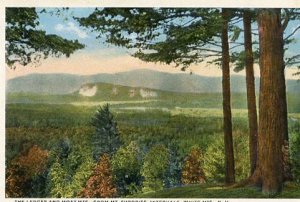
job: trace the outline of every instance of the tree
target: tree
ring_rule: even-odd
[[[141,177],[140,172],[142,163],[141,163],[139,155],[139,149],[136,143],[135,142],[131,142],[128,146],[120,148],[113,157],[112,160],[112,170],[114,174],[118,192],[121,196],[125,196],[129,194],[133,194],[137,192],[141,183]]]
[[[280,104],[282,105],[278,108],[281,112],[280,118],[282,119],[282,125],[284,133],[283,138],[282,144],[283,156],[283,163],[282,167],[283,171],[283,181],[292,180],[291,168],[288,149],[289,147],[288,143],[289,141],[288,131],[287,112],[287,108],[286,91],[285,82],[282,82],[280,87],[278,89],[282,98]],[[294,40],[292,37],[295,33],[295,30],[300,29],[300,26],[296,27],[294,31],[290,33],[286,33],[286,28],[289,22],[293,20],[297,20],[299,17],[297,13],[297,9],[284,9],[284,12],[281,12],[282,32],[285,31],[287,36],[284,38],[282,37],[281,41],[282,49],[281,47],[282,59],[286,54],[284,64],[282,68],[283,70],[287,66],[296,65],[299,61],[299,56],[296,52],[293,56],[283,53],[287,48]],[[245,36],[245,41],[247,37],[250,34],[250,28],[246,29],[246,25],[244,21],[245,29],[244,28]],[[255,149],[252,149],[253,152],[251,152],[252,159],[254,159]],[[255,166],[251,162],[252,166],[251,173],[253,173]],[[250,19],[248,19],[248,27],[250,24]],[[255,54],[256,58],[259,57],[259,54]],[[251,140],[251,136],[254,137],[250,132],[250,142]],[[255,141],[253,141],[252,146],[255,146]],[[240,62],[240,66],[242,66],[244,62]],[[250,48],[250,39],[248,45]],[[241,57],[242,59],[246,59],[246,57]],[[254,117],[254,109],[253,113],[252,117]],[[250,143],[250,148],[251,150],[251,141]],[[246,34],[246,30],[249,34]],[[247,68],[246,70],[246,76],[247,74]],[[252,121],[252,125],[255,123]],[[246,47],[246,41],[245,45]],[[249,107],[249,101],[248,105]],[[250,128],[251,131],[251,125]],[[253,162],[253,160],[250,161]],[[247,66],[246,62],[245,63]],[[247,85],[248,87],[248,82]],[[250,108],[249,111],[250,113]],[[250,120],[250,115],[249,118]],[[248,99],[249,100],[249,96]]]
[[[262,186],[262,192],[268,195],[273,195],[281,191],[283,183],[283,170],[282,166],[283,158],[282,150],[284,130],[284,123],[282,117],[282,103],[284,98],[281,95],[283,86],[285,82],[284,72],[283,47],[283,32],[280,15],[280,9],[260,9],[258,15],[258,19],[260,46],[260,86],[259,109],[259,122],[258,145],[258,154],[257,167],[252,176],[251,179],[255,184]]]
[[[51,166],[50,170],[47,177],[47,197],[66,198],[77,197],[82,190],[85,186],[87,181],[90,177],[92,173],[92,169],[95,165],[94,161],[93,161],[91,149],[87,146],[73,144],[67,139],[65,139],[59,143],[57,148],[53,151],[54,161]]]
[[[117,189],[116,188],[113,182],[113,179],[109,155],[105,154],[103,154],[100,159],[99,163],[96,166],[92,175],[88,180],[86,184],[86,186],[81,192],[79,195],[80,197],[89,198],[111,198],[116,196]]]
[[[192,148],[190,152],[185,159],[182,171],[182,183],[185,184],[205,183],[206,181],[205,172],[204,174],[203,167],[203,156],[201,152],[198,148]]]
[[[26,153],[19,156],[12,160],[6,172],[6,195],[9,197],[28,197],[32,196],[39,197],[34,195],[37,190],[33,190],[34,180],[36,179],[46,171],[47,167],[48,155],[48,151],[42,149],[36,145],[32,146]],[[35,185],[39,182],[35,181]]]
[[[92,120],[92,124],[95,128],[95,133],[92,138],[93,149],[94,147],[93,153],[94,159],[98,160],[100,156],[105,153],[111,156],[111,155],[115,153],[121,145],[120,139],[117,127],[117,123],[115,122],[113,114],[110,112],[108,103],[102,107],[99,108],[96,113]]]
[[[169,165],[166,172],[165,187],[167,188],[179,186],[183,183],[181,181],[182,171],[182,157],[180,157],[179,150],[180,150],[178,145],[174,142],[168,144],[169,156]]]
[[[249,129],[249,135],[250,158],[251,170],[252,175],[256,167],[257,153],[257,117],[256,112],[255,91],[253,69],[254,58],[257,63],[259,56],[258,48],[252,53],[252,44],[256,44],[256,42],[253,42],[251,38],[251,21],[257,17],[257,10],[251,11],[248,9],[243,9],[240,11],[243,17],[244,27],[244,44],[245,50],[238,53],[234,52],[231,58],[235,65],[235,71],[239,71],[245,68],[246,70],[247,102],[248,106]],[[283,141],[283,147],[285,151],[283,155],[283,164],[284,180],[291,180],[292,178],[288,152],[289,144],[288,146],[289,139],[288,132],[287,111],[286,94],[286,90],[285,86],[283,86],[281,94],[283,98],[282,107],[282,113],[281,117],[284,123],[283,125],[285,133]],[[294,40],[293,36],[300,27],[300,26],[296,27],[290,34],[286,30],[287,25],[290,21],[299,20],[299,14],[297,13],[297,9],[281,9],[285,11],[280,13],[283,20],[282,26],[287,35],[282,41],[284,52],[288,47]],[[287,66],[292,66],[299,63],[299,54],[293,52],[293,55],[285,54],[285,64],[283,69]]]
[[[224,99],[223,103],[224,113],[224,134],[226,158],[226,182],[230,183],[234,182],[234,158],[232,142],[232,133],[230,93],[229,60],[228,34],[232,26],[227,26],[233,15],[230,14],[229,9],[222,9],[222,16],[219,9],[195,8],[105,8],[103,9],[96,9],[90,16],[77,19],[82,26],[90,28],[94,31],[99,33],[98,38],[105,38],[107,43],[125,47],[133,51],[132,55],[147,62],[160,62],[168,64],[174,64],[184,70],[192,64],[208,61],[219,64],[222,55],[223,85],[223,91]]]
[[[252,175],[256,167],[257,155],[257,140],[258,126],[257,119],[256,104],[255,85],[254,70],[253,65],[254,67],[254,61],[252,47],[252,43],[251,20],[252,22],[251,12],[248,10],[244,10],[243,14],[244,36],[245,58],[246,79],[247,97],[248,116],[249,128],[249,146],[251,173]]]
[[[165,146],[161,145],[154,145],[149,151],[146,155],[144,159],[144,163],[142,167],[141,173],[144,178],[143,185],[143,191],[145,192],[162,190],[164,187],[164,183],[165,177],[169,163],[169,152],[167,148]]]
[[[230,59],[229,53],[228,34],[228,25],[230,10],[223,8],[222,11],[222,17],[223,23],[221,40],[222,42],[222,81],[223,103],[223,112],[224,124],[223,128],[224,132],[225,156],[225,182],[230,184],[235,182],[235,178],[234,155],[233,149],[232,128],[232,118],[231,111],[230,78],[230,69],[229,65]]]
[[[46,58],[50,56],[59,56],[64,55],[68,57],[74,52],[79,49],[85,47],[76,40],[68,40],[56,35],[51,35],[42,30],[38,28],[39,22],[38,11],[34,8],[6,8],[6,36],[5,40],[6,54],[5,53],[6,64],[10,67],[15,68],[17,64],[25,66],[31,63],[36,63],[40,61],[40,59]]]
[[[293,166],[292,165],[293,178],[295,182],[300,183],[300,160],[299,162],[300,156],[300,135],[299,130],[300,124],[299,122],[294,124],[299,124],[298,127],[299,128],[295,127],[296,131],[294,131],[292,132],[291,141],[291,162]]]
[[[209,143],[204,154],[204,161],[203,168],[207,182],[223,182],[225,178],[225,158],[223,150],[224,150],[224,139],[220,134],[216,134],[213,139],[213,141]],[[235,162],[235,177],[237,182],[242,181],[249,176],[250,171],[249,160],[249,156],[245,155],[249,153],[248,147],[249,143],[248,138],[245,134],[245,132],[237,130],[233,134],[234,138],[234,142]]]

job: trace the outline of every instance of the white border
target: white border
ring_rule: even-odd
[[[55,7],[96,7],[94,6],[103,7],[101,6],[110,7],[172,7],[267,7],[290,8],[299,7],[300,3],[299,0],[208,0],[210,1],[204,0],[155,0],[99,0],[39,0],[41,1],[33,0],[4,0],[3,5],[11,7],[17,6],[18,7]]]
[[[4,189],[5,191],[5,82],[6,84],[5,75],[5,42],[5,7],[159,7],[234,7],[251,7],[258,8],[262,7],[290,8],[300,8],[300,0],[224,0],[174,0],[170,1],[164,0],[148,0],[144,1],[140,0],[39,0],[41,1],[33,0],[2,0],[0,7],[0,57],[0,63],[1,64],[0,76],[0,133],[1,137],[0,142],[0,201],[8,201],[17,202],[21,201],[28,202],[50,202],[50,199],[6,199]],[[229,201],[227,202],[248,201],[252,202],[257,201],[290,201],[288,202],[296,201],[300,201],[300,199],[198,199],[157,199],[153,200],[149,199],[144,199],[145,201],[150,202],[156,201],[161,202],[165,201],[168,202],[175,201],[186,202],[216,202],[220,201],[222,202]],[[96,201],[109,202],[116,201],[120,202],[137,201],[137,199],[126,199],[122,201],[119,199],[62,199],[51,199],[51,200],[63,202],[77,202],[81,201],[88,202],[98,202]]]

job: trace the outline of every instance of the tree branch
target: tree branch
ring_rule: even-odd
[[[291,37],[300,29],[300,25],[296,28],[295,29],[290,35],[289,35],[285,38],[283,39],[285,40],[289,39]]]

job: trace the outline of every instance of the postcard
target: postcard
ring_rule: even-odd
[[[1,79],[3,93],[1,126],[3,130],[1,144],[1,196],[3,201],[26,202],[97,202],[153,202],[211,202],[290,200],[300,200],[300,20],[300,4],[293,2],[270,4],[248,2],[205,4],[176,2],[172,3],[160,2],[95,2],[38,2],[6,1],[1,9],[3,68]]]

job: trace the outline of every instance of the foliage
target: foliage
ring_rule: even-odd
[[[39,184],[38,180],[40,175],[41,175],[46,171],[47,167],[48,155],[48,151],[42,149],[36,145],[35,145],[29,149],[27,153],[18,156],[12,160],[7,170],[6,175],[6,194],[10,197],[28,197],[34,195],[36,190],[33,189],[33,184]],[[43,184],[39,185],[43,187]],[[37,189],[38,187],[34,187]]]
[[[292,165],[292,169],[293,177],[295,182],[300,183],[300,133],[299,131],[300,125],[298,122],[298,126],[295,127],[298,127],[298,132],[294,131],[293,130],[290,136],[290,156]]]
[[[204,166],[203,168],[208,181],[224,182],[225,178],[225,168],[224,149],[224,141],[222,136],[217,136],[213,142],[209,145],[204,155]]]
[[[57,198],[65,197],[66,185],[66,183],[64,179],[67,177],[67,174],[60,163],[57,160],[56,162],[52,164],[49,174],[48,178],[48,190],[49,196]]]
[[[42,193],[34,193],[36,197],[77,197],[79,192],[84,188],[88,179],[92,175],[94,165],[92,157],[92,150],[91,146],[93,130],[88,121],[97,107],[74,106],[66,105],[10,104],[6,108],[6,118],[9,125],[6,129],[6,179],[11,179],[6,182],[14,184],[15,196],[19,193],[19,197],[27,196],[31,198],[32,189],[37,190],[43,189]],[[126,145],[122,149],[126,148],[131,142],[135,141],[141,155],[148,152],[148,149],[158,144],[163,144],[169,149],[169,161],[164,178],[161,178],[165,187],[170,187],[180,185],[177,180],[181,178],[182,159],[189,153],[191,146],[196,145],[204,151],[204,158],[211,160],[212,169],[205,170],[205,161],[203,166],[208,181],[214,181],[212,173],[216,161],[222,162],[223,149],[222,122],[222,109],[193,108],[193,102],[200,97],[196,97],[184,103],[186,107],[176,108],[177,103],[169,103],[170,111],[166,112],[158,109],[134,110],[124,110],[123,107],[133,107],[129,104],[113,105],[112,109],[116,116],[121,141]],[[247,111],[243,109],[233,109],[233,133],[237,175],[238,180],[246,178],[249,172],[248,165],[248,137]],[[20,155],[26,154],[34,144],[49,151],[49,158],[46,171],[29,181],[22,179],[25,175],[24,170],[10,166]],[[299,134],[299,114],[289,114],[289,129],[291,142]],[[201,104],[205,105],[210,99],[217,104],[216,95],[200,95],[209,99]],[[290,143],[291,152],[300,144]],[[6,189],[7,195],[11,196],[10,191]],[[293,162],[297,163],[296,155]],[[52,171],[56,168],[57,175]],[[54,187],[56,182],[61,185]],[[50,190],[53,185],[52,196]],[[294,94],[296,104],[297,98]],[[221,160],[218,160],[218,153]],[[144,160],[140,160],[141,165]],[[53,179],[49,178],[52,174]],[[42,188],[46,185],[47,189]],[[13,172],[18,174],[9,174]],[[132,186],[133,190],[137,188]],[[25,189],[21,189],[24,185]],[[21,193],[17,191],[25,191]]]
[[[292,22],[300,21],[299,20],[299,9],[291,8],[289,9],[281,9],[281,16],[283,23],[283,25],[284,29],[283,29],[285,37],[284,38],[284,50],[288,50],[289,46],[293,44],[297,43],[296,37],[296,33],[299,28],[300,30],[300,26],[296,26],[290,30],[285,28]],[[232,52],[231,55],[231,61],[234,66],[234,72],[238,72],[244,69],[245,67],[245,51],[241,51],[237,52]],[[294,67],[298,65],[299,64],[300,54],[296,52],[292,54],[287,52],[286,51],[284,61],[285,59],[285,66],[289,67],[294,66]],[[254,63],[258,64],[259,60],[259,50],[258,43],[256,35],[258,35],[257,31],[256,30],[252,30],[252,35],[254,35],[253,39],[252,44],[254,48],[253,55]],[[257,10],[249,9],[246,11],[250,12],[252,21],[254,22],[256,20],[257,16]],[[242,15],[245,9],[238,9],[241,11],[237,11]],[[242,28],[237,28],[241,31],[242,31]],[[244,45],[241,42],[240,45]],[[235,38],[238,39],[239,37]],[[240,41],[239,39],[238,42]]]
[[[219,182],[224,182],[225,177],[224,175],[225,171],[224,150],[224,141],[222,135],[216,133],[214,140],[209,145],[204,155],[204,172],[206,176],[208,181]],[[248,137],[244,134],[248,134],[240,131],[234,131],[233,136],[234,145],[235,161],[235,172],[236,180],[239,181],[248,177],[250,170],[249,162],[249,158]]]
[[[167,148],[165,146],[161,145],[154,145],[149,151],[144,158],[144,163],[142,167],[141,173],[144,178],[143,185],[143,192],[156,191],[160,190],[164,188],[164,181],[166,176],[166,172],[168,168],[169,162],[169,152]]]
[[[235,163],[236,180],[239,181],[246,179],[249,176],[250,172],[250,166],[249,142],[249,137],[245,134],[249,134],[245,131],[243,131],[239,129],[237,130],[235,130],[233,134],[234,136],[234,141]]]
[[[220,27],[222,22],[219,13],[219,9],[197,8],[112,8],[106,8],[102,9],[96,9],[89,17],[77,18],[79,22],[82,26],[90,28],[97,33],[99,38],[105,38],[107,43],[132,49],[134,52],[134,56],[145,61],[152,62],[162,62],[168,64],[174,63],[178,66],[180,65],[184,69],[191,64],[201,62],[210,57],[216,57],[220,56],[219,44],[216,41],[219,36]]]
[[[95,133],[92,138],[92,143],[94,148],[93,153],[94,158],[97,159],[103,154],[105,153],[111,155],[117,151],[121,144],[117,127],[117,124],[112,113],[110,112],[108,104],[104,105],[104,106],[99,108],[96,113],[92,120],[92,124],[95,128]]]
[[[17,165],[12,165],[6,169],[6,179],[5,184],[6,190],[6,196],[9,197],[16,197],[14,198],[20,197],[24,197],[26,193],[26,190],[23,189],[25,189],[27,180],[25,170],[24,170]]]
[[[94,169],[92,176],[89,178],[86,184],[86,187],[81,191],[79,195],[80,197],[91,198],[102,198],[111,197],[109,198],[116,196],[117,190],[113,182],[113,179],[111,167],[109,156],[108,154],[103,154],[101,157],[99,162]]]
[[[49,56],[57,56],[65,55],[68,57],[74,52],[79,49],[82,49],[84,46],[77,41],[68,40],[56,35],[50,34],[46,34],[46,32],[38,28],[39,24],[39,19],[38,14],[35,8],[6,8],[6,58],[6,64],[11,67],[15,67],[18,63],[25,66],[33,62],[39,62],[40,59],[45,58]]]
[[[193,147],[190,152],[185,159],[184,162],[182,173],[182,183],[185,184],[190,184],[203,183],[207,180],[206,179],[203,169],[203,155],[199,148]]]
[[[31,148],[30,148],[27,154],[28,155],[20,156],[17,161],[19,165],[25,169],[28,176],[29,177],[31,177],[39,174],[46,170],[47,161],[48,155],[48,151],[46,151],[42,149],[36,145],[35,145]]]
[[[182,185],[181,184],[182,166],[182,158],[180,154],[178,143],[179,142],[173,141],[168,145],[169,155],[169,165],[167,169],[165,181],[165,187],[168,188],[178,186]]]
[[[71,144],[69,138],[64,138],[63,140],[59,141],[57,149],[55,153],[61,162],[63,159],[67,159],[71,151]]]
[[[64,197],[76,197],[80,191],[84,188],[86,182],[92,173],[92,167],[95,165],[92,158],[90,149],[85,146],[81,145],[75,145],[69,144],[69,153],[64,153],[64,150],[60,150],[56,149],[54,150],[52,155],[56,157],[54,162],[51,167],[48,177],[47,181],[47,185],[48,192],[50,197],[54,197],[59,198]],[[63,158],[61,158],[62,154],[68,154]],[[59,145],[64,145],[66,144],[61,144],[67,141],[62,141]]]
[[[131,142],[128,146],[120,148],[113,157],[112,160],[112,170],[115,177],[115,180],[117,187],[119,195],[123,195],[121,196],[137,193],[141,184],[141,177],[140,173],[141,165],[141,159],[140,152],[138,146],[135,142]]]

